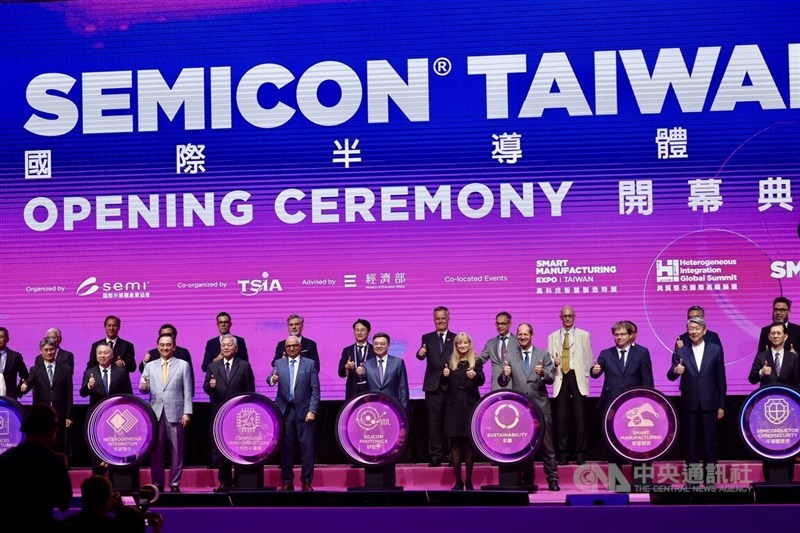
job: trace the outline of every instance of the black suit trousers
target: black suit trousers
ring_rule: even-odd
[[[562,384],[558,395],[555,399],[557,412],[557,423],[558,433],[556,441],[558,453],[565,457],[569,451],[568,445],[569,441],[570,427],[574,428],[575,435],[574,446],[574,455],[584,455],[586,447],[586,399],[581,393],[578,387],[575,371],[573,370],[563,376]]]
[[[444,408],[443,404],[445,392],[440,386],[434,391],[425,391],[425,401],[428,420],[428,450],[431,462],[442,462],[445,454],[444,445]]]

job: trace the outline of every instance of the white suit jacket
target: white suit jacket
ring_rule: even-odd
[[[570,366],[574,372],[580,393],[584,396],[589,396],[589,377],[591,368],[593,364],[593,354],[591,346],[590,334],[584,330],[574,327],[570,330],[571,358]],[[554,359],[562,354],[563,343],[562,328],[548,335],[548,351]],[[553,386],[553,397],[558,396],[563,379],[561,364],[556,369],[555,380]]]

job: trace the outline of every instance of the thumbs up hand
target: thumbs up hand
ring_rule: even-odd
[[[353,360],[352,357],[349,357],[345,366],[346,371],[349,372],[353,371],[355,369],[355,365]]]
[[[214,375],[212,374],[209,382],[209,386],[212,388],[215,388],[216,386],[216,379]]]
[[[675,350],[677,350],[683,348],[684,344],[682,340],[679,335],[679,337],[677,337],[675,345]]]
[[[467,378],[470,379],[474,379],[477,374],[476,373],[474,369],[475,368],[470,367],[466,373]]]
[[[592,369],[592,374],[596,376],[600,374],[602,372],[602,368],[599,364],[597,360],[595,360]]]
[[[511,376],[511,368],[509,363],[506,359],[503,363],[503,375],[507,377]]]
[[[772,372],[772,368],[768,365],[767,361],[765,359],[764,365],[760,371],[761,376],[770,376]]]
[[[678,375],[682,375],[685,371],[685,367],[683,364],[682,359],[679,359],[679,361],[678,365],[676,365],[674,369],[674,373]]]
[[[94,387],[95,383],[95,381],[94,374],[90,374],[90,377],[87,383],[88,388],[90,389]]]
[[[447,365],[445,365],[443,371],[443,376],[445,377],[449,377],[451,372],[449,366]]]

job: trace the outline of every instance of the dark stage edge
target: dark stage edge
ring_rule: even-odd
[[[370,490],[366,491],[315,491],[311,492],[253,491],[236,490],[228,493],[163,493],[151,507],[155,511],[166,508],[250,507],[391,507],[410,507],[489,506],[494,507],[530,505],[528,493],[523,491],[510,492],[474,491],[439,491],[417,490],[389,491]]]

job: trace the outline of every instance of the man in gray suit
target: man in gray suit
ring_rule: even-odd
[[[539,407],[544,415],[545,427],[543,438],[543,462],[548,481],[549,491],[559,491],[558,474],[552,431],[552,415],[546,385],[552,384],[555,378],[555,368],[549,353],[532,345],[534,333],[531,324],[523,323],[517,329],[518,346],[514,350],[507,353],[502,372],[498,379],[499,386],[504,388],[510,386],[513,391],[523,394]],[[522,484],[532,484],[534,480],[533,457],[523,462],[520,467]]]
[[[502,311],[497,314],[495,323],[498,336],[494,337],[487,342],[479,356],[485,365],[487,361],[491,360],[491,368],[492,372],[491,385],[491,391],[498,390],[505,387],[499,385],[498,379],[502,373],[507,354],[513,351],[518,350],[519,346],[516,337],[510,334],[511,323],[512,317],[508,312]]]
[[[164,458],[166,445],[170,446],[171,460],[169,488],[173,492],[180,492],[180,484],[183,468],[184,430],[189,425],[192,413],[192,381],[189,366],[185,361],[173,357],[175,350],[175,341],[171,335],[161,335],[158,340],[159,358],[146,364],[141,379],[139,388],[143,393],[150,392],[150,404],[159,422],[158,437],[151,458],[151,475],[153,483],[163,490],[165,478]]]

